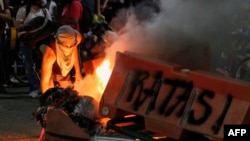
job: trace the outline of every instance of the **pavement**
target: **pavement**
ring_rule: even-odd
[[[4,93],[0,93],[0,141],[37,141],[41,130],[41,127],[36,121],[32,114],[32,112],[36,110],[37,107],[38,109],[39,103],[38,98],[32,98],[28,96],[28,88],[24,86],[19,87],[6,88],[4,89],[8,92]]]

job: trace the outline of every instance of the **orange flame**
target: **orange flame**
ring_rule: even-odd
[[[78,95],[83,95],[90,96],[97,100],[99,102],[107,84],[111,74],[112,69],[110,66],[111,63],[110,60],[106,59],[102,61],[101,60],[101,64],[100,61],[94,61],[92,62],[94,66],[94,73],[92,74],[87,74],[82,81],[76,82],[74,84],[74,90],[75,90],[80,94]]]
[[[98,78],[98,79],[100,82],[99,86],[97,86],[99,92],[102,93],[103,93],[105,88],[107,84],[111,74],[110,61],[108,60],[104,60],[102,64],[101,65],[97,67],[95,72]]]

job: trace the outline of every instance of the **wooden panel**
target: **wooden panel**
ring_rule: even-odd
[[[111,112],[104,115],[100,109],[101,115],[114,118],[118,109],[134,114],[140,115],[145,117],[146,124],[146,128],[153,131],[166,133],[167,136],[177,137],[182,130],[188,130],[210,136],[219,139],[223,138],[223,124],[240,124],[245,123],[249,115],[250,89],[250,84],[248,83],[222,77],[207,73],[208,72],[191,71],[184,69],[177,65],[164,63],[160,61],[140,56],[130,53],[123,53],[117,52],[115,66],[105,90],[101,102],[101,109],[103,109],[102,105],[106,105],[113,106]],[[178,130],[178,133],[174,135],[172,128],[173,127]]]
[[[66,138],[67,138],[70,140],[89,140],[90,138],[90,137],[86,132],[85,134],[84,129],[80,128],[77,124],[73,122],[71,118],[63,111],[59,109],[54,109],[49,108],[47,114],[47,119],[45,131],[47,134],[49,133],[59,137]]]

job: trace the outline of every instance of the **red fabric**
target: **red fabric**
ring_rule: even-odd
[[[80,19],[82,14],[83,8],[81,4],[80,0],[73,0],[71,4],[67,4],[64,8],[62,13],[62,17],[65,18],[69,18],[78,19],[78,20]],[[71,24],[71,27],[79,31],[80,31],[80,27],[79,24]]]
[[[44,129],[45,128],[42,128],[38,141],[43,141]]]

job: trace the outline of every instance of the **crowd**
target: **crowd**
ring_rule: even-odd
[[[7,36],[10,29],[14,27],[17,32],[23,27],[38,17],[44,17],[53,22],[59,23],[59,25],[52,34],[38,42],[34,45],[28,44],[22,40],[17,33],[16,45],[14,51],[18,50],[24,57],[25,72],[28,80],[29,89],[30,91],[29,96],[35,97],[44,92],[50,88],[58,85],[60,81],[72,81],[72,75],[75,81],[76,80],[82,79],[81,67],[79,60],[79,46],[83,45],[86,34],[91,29],[87,23],[82,23],[83,18],[87,18],[86,13],[90,14],[91,17],[95,16],[105,18],[105,22],[108,24],[119,8],[126,7],[135,3],[135,0],[126,1],[122,0],[0,0],[1,9],[0,12],[0,68],[1,68],[0,75],[0,92],[5,93],[5,88],[13,85],[10,77],[11,73],[10,69],[16,54],[12,52],[14,48],[10,48],[10,44],[6,38],[12,38]],[[44,56],[41,60],[41,68],[39,73],[40,77],[37,77],[37,73],[34,69],[34,59],[38,56],[34,56],[34,48],[39,48]],[[88,24],[92,22],[93,18],[88,18]],[[35,40],[34,38],[29,40]]]

